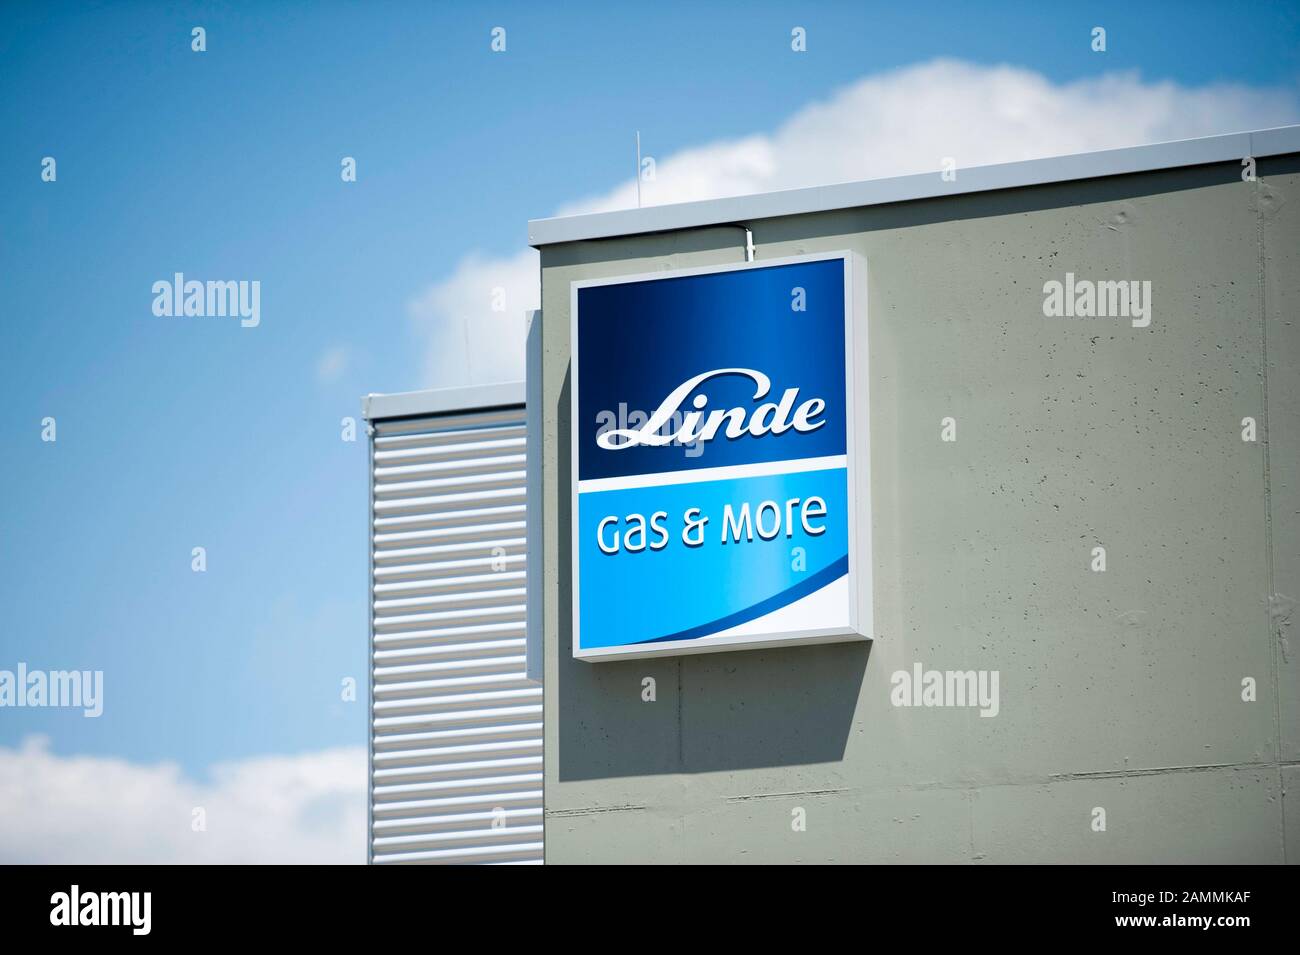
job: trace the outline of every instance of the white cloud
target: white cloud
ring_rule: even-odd
[[[324,351],[317,360],[316,371],[317,379],[320,383],[327,384],[337,381],[347,369],[351,356],[350,349],[344,346],[333,346]]]
[[[656,158],[656,181],[643,184],[643,204],[653,205],[939,170],[945,157],[953,157],[959,168],[1164,141],[1293,123],[1300,119],[1300,104],[1294,91],[1227,85],[1187,88],[1170,82],[1144,83],[1136,73],[1112,74],[1067,84],[1055,84],[1033,71],[1007,66],[987,67],[949,60],[940,60],[864,78],[790,116],[772,133],[716,142]],[[470,254],[446,278],[429,287],[411,305],[411,313],[427,343],[426,385],[437,387],[523,378],[524,311],[539,303],[537,254],[529,249],[501,259]],[[563,215],[633,207],[637,188],[631,180],[605,193],[580,199],[558,210]],[[505,312],[491,311],[492,288],[505,289]]]
[[[297,755],[258,757],[215,765],[207,782],[187,778],[175,764],[143,765],[112,757],[54,755],[42,737],[29,737],[16,749],[0,747],[0,863],[364,863],[366,831],[366,753],[363,747],[347,747]],[[206,831],[192,831],[193,809],[205,809]]]
[[[527,247],[509,258],[493,259],[472,253],[460,262],[449,278],[429,287],[409,306],[419,331],[428,337],[425,377],[429,387],[448,387],[457,385],[522,380],[526,332],[525,309],[538,307],[538,257],[535,251]]]

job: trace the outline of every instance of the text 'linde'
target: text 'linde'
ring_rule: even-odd
[[[640,428],[610,428],[597,436],[597,445],[605,450],[619,450],[640,445],[663,446],[676,442],[687,444],[712,440],[725,422],[727,439],[736,439],[747,434],[756,437],[768,434],[779,435],[792,429],[798,432],[812,432],[824,425],[825,420],[815,420],[825,409],[825,400],[815,397],[796,405],[799,388],[786,389],[779,401],[757,405],[750,414],[745,408],[717,409],[705,413],[709,397],[701,392],[692,401],[693,410],[683,415],[681,427],[675,430],[665,428],[679,411],[687,396],[709,379],[725,375],[743,375],[755,381],[754,401],[764,397],[771,391],[771,382],[768,376],[756,370],[744,368],[723,368],[704,372],[689,379],[673,390]]]

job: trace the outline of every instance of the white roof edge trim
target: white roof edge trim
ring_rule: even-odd
[[[993,190],[1095,178],[1300,152],[1300,124],[1260,130],[970,168],[958,167],[955,181],[944,181],[938,171],[900,177],[851,182],[732,197],[571,216],[539,219],[529,221],[529,244],[534,247],[584,240],[756,221],[762,219]]]
[[[363,416],[369,421],[425,415],[432,415],[498,407],[521,406],[525,405],[525,385],[522,380],[492,384],[474,385],[388,394],[368,394],[361,398]]]

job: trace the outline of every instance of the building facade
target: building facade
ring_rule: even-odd
[[[530,223],[530,242],[540,250],[542,302],[536,420],[541,439],[535,578],[543,629],[546,862],[1280,862],[1300,858],[1300,670],[1290,630],[1300,570],[1300,131],[1300,127],[931,175]],[[597,662],[573,658],[571,304],[574,283],[743,263],[751,240],[755,262],[846,251],[865,260],[869,396],[862,396],[854,437],[870,451],[870,641]],[[671,593],[649,594],[626,612],[650,615]],[[953,698],[953,675],[968,684],[977,700]],[[653,321],[640,331],[657,348]]]

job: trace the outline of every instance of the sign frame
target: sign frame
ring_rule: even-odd
[[[570,398],[569,402],[570,510],[570,558],[568,564],[571,593],[571,645],[573,658],[590,662],[636,659],[727,651],[872,640],[871,526],[869,434],[859,443],[857,432],[859,407],[864,421],[869,422],[867,291],[866,257],[849,250],[834,251],[663,271],[624,274],[570,281]],[[849,621],[847,626],[699,638],[659,643],[582,649],[580,642],[579,438],[579,291],[586,288],[769,268],[779,266],[833,260],[842,260],[844,287],[845,400]],[[696,471],[704,481],[710,468]]]

